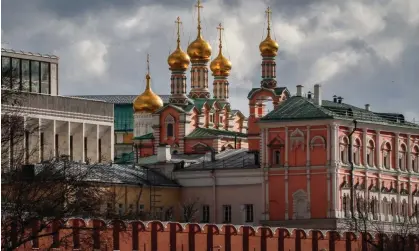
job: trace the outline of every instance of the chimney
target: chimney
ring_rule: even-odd
[[[160,162],[166,162],[171,160],[170,146],[168,145],[159,145],[157,148],[157,161]]]
[[[302,97],[303,90],[303,86],[301,85],[297,85],[297,92],[296,96]]]
[[[314,87],[314,103],[320,106],[322,105],[321,90],[321,85],[319,84],[315,84]]]
[[[337,98],[338,102],[338,103],[342,103],[343,98],[340,96]]]
[[[337,103],[337,96],[335,94],[333,97],[333,102],[336,103]]]
[[[370,104],[365,104],[365,110],[370,111]]]
[[[310,90],[307,94],[307,99],[312,99],[312,93]]]

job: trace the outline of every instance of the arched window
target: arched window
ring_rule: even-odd
[[[387,221],[388,221],[388,212],[389,214],[388,210],[389,212],[388,207],[389,205],[387,204],[389,204],[387,199],[385,196],[382,202],[382,209],[384,217],[384,220]]]
[[[398,156],[399,166],[400,170],[405,171],[406,169],[406,148],[405,144],[401,144],[399,148],[399,152]]]
[[[412,161],[412,170],[415,172],[419,172],[419,146],[417,145],[416,144],[413,148],[411,159]]]
[[[340,161],[343,163],[348,163],[348,151],[349,141],[347,137],[346,136],[342,136],[340,142]]]
[[[396,216],[397,212],[396,203],[394,199],[394,197],[391,201],[390,209],[391,213],[392,216]]]
[[[366,161],[367,165],[371,167],[374,166],[374,155],[375,149],[373,140],[369,140],[368,142],[367,149],[367,159]]]
[[[280,151],[275,151],[275,162],[274,163],[278,165],[279,163],[280,165]]]
[[[174,135],[174,118],[170,115],[168,115],[165,120],[166,128],[166,136],[169,137],[173,137]]]
[[[359,138],[357,138],[356,140],[355,138],[353,149],[353,160],[354,164],[359,165],[360,165],[360,160],[361,146],[361,142]]]
[[[384,142],[382,148],[382,157],[383,165],[386,169],[390,169],[391,167],[391,146],[389,142]]]
[[[408,215],[408,206],[406,200],[404,199],[401,205],[401,214],[405,217],[409,216]]]

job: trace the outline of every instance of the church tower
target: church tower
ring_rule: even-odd
[[[211,55],[212,48],[208,42],[204,40],[201,34],[201,22],[200,9],[203,8],[200,0],[198,0],[196,7],[198,12],[198,27],[197,25],[198,32],[197,37],[188,47],[187,52],[191,60],[192,65],[191,72],[191,89],[189,95],[190,98],[210,98],[210,93],[208,87],[208,69],[207,65],[210,59]]]
[[[190,57],[181,49],[180,42],[180,26],[181,22],[179,16],[175,22],[177,25],[177,46],[174,52],[169,56],[167,60],[169,67],[171,71],[171,94],[169,99],[169,103],[171,103],[183,106],[188,104],[188,98],[186,94],[186,77],[185,72],[189,66],[190,61]]]
[[[219,31],[219,53],[217,57],[211,62],[210,67],[214,77],[213,88],[213,98],[224,101],[228,101],[229,95],[229,88],[228,77],[230,73],[232,66],[231,62],[222,54],[222,30],[225,30],[220,23],[217,28]]]
[[[272,12],[269,7],[266,12],[267,16],[267,21],[268,25],[267,30],[267,35],[265,39],[260,43],[259,47],[262,58],[262,76],[261,87],[273,89],[277,87],[276,74],[276,65],[275,58],[277,54],[279,47],[278,43],[274,40],[271,37],[270,16]]]
[[[147,55],[147,63],[146,86],[145,90],[143,93],[136,97],[133,103],[134,115],[134,139],[139,137],[153,132],[152,125],[152,114],[163,106],[163,102],[161,98],[151,90],[151,80],[149,64],[149,55]]]

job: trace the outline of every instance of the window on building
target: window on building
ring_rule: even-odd
[[[20,73],[21,73],[20,63],[20,59],[16,58],[12,58],[12,72],[11,70],[12,89],[16,90],[20,90],[21,78],[19,77],[21,77]]]
[[[73,161],[73,137],[74,136],[70,135],[70,145],[69,143],[70,147],[69,145],[70,149],[70,160]]]
[[[345,136],[341,138],[340,145],[340,161],[343,163],[348,163],[348,155],[349,141],[347,137]]]
[[[40,65],[38,61],[30,61],[31,75],[31,89],[30,87],[31,92],[38,93],[40,92]]]
[[[374,153],[375,149],[374,146],[374,142],[371,140],[369,140],[367,147],[367,162],[368,166],[372,167],[373,165],[374,167]]]
[[[8,57],[2,57],[1,65],[2,67],[2,88],[10,89],[11,81],[11,59]]]
[[[280,151],[276,150],[278,151],[275,151],[275,158],[274,163],[278,165],[280,164]]]
[[[254,221],[253,206],[253,204],[246,204],[245,207],[245,212],[246,222],[248,222],[249,223]]]
[[[110,215],[112,215],[113,214],[112,203],[107,203],[107,207],[106,211],[107,209],[107,214]]]
[[[55,134],[55,157],[58,158],[59,156],[59,135],[57,134]]]
[[[219,123],[223,123],[223,118],[221,114],[219,117]]]
[[[391,146],[389,142],[386,142],[383,146],[382,150],[383,160],[383,166],[388,169],[390,169],[391,165]]]
[[[169,137],[173,137],[173,124],[167,124],[167,136]]]
[[[165,118],[166,130],[166,136],[169,137],[173,137],[174,135],[174,122],[175,122],[173,117],[170,115],[169,115]]]
[[[131,215],[133,214],[133,204],[129,204],[128,214]]]
[[[399,165],[400,170],[405,171],[406,169],[406,164],[407,160],[406,155],[406,146],[403,144],[401,144],[399,148],[399,153],[398,157]]]
[[[223,223],[231,223],[231,205],[223,205]]]
[[[120,203],[118,208],[118,212],[119,216],[122,216],[124,213],[124,208],[123,204]]]
[[[208,205],[203,205],[202,210],[203,208],[202,213],[203,213],[202,216],[202,223],[209,223],[210,221],[210,206]]]
[[[88,143],[87,137],[84,137],[84,160],[82,161],[87,162],[88,160],[88,147],[87,143]]]
[[[30,91],[30,73],[29,60],[23,60],[22,58],[21,62],[21,66],[22,78],[21,83],[22,81],[22,91],[26,91],[26,92]]]
[[[359,138],[357,138],[356,140],[355,138],[353,150],[354,151],[353,154],[353,160],[354,164],[359,165],[360,165],[360,161],[361,147],[361,142]]]
[[[41,67],[40,71],[41,77],[41,93],[48,94],[50,93],[50,70],[49,63],[45,62],[41,62]]]
[[[144,204],[138,204],[137,207],[137,213],[140,215],[142,215],[144,212],[145,207]]]
[[[44,134],[45,133],[41,132],[40,139],[40,153],[41,163],[44,159]]]
[[[210,123],[213,123],[214,121],[214,115],[212,114],[210,114]]]
[[[413,148],[413,150],[411,154],[412,167],[411,167],[414,172],[419,172],[419,146],[417,145],[416,144]]]

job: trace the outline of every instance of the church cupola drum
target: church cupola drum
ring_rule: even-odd
[[[179,16],[175,22],[177,25],[177,46],[175,51],[171,54],[169,56],[167,60],[169,67],[171,71],[171,93],[169,101],[171,103],[179,105],[187,105],[188,98],[186,94],[186,77],[185,72],[189,66],[190,62],[190,58],[187,53],[182,50],[180,44],[180,26],[181,22]]]
[[[267,35],[265,39],[260,43],[259,47],[262,58],[262,76],[261,87],[268,88],[275,88],[277,84],[276,77],[276,65],[275,58],[278,52],[279,46],[277,42],[271,38],[271,26],[270,28],[271,22],[271,15],[272,11],[269,7],[266,11],[267,17],[267,25],[268,23],[267,31]]]
[[[224,101],[228,101],[229,93],[229,85],[227,77],[229,76],[232,67],[232,63],[223,55],[222,50],[222,30],[225,30],[220,23],[217,28],[219,31],[219,53],[217,57],[211,62],[210,67],[214,77],[213,88],[213,98]]]
[[[188,46],[187,52],[191,60],[192,65],[191,72],[191,89],[189,95],[190,98],[210,98],[210,93],[208,89],[208,69],[207,64],[210,60],[212,48],[208,42],[204,40],[201,34],[201,20],[200,11],[203,7],[200,0],[198,0],[196,7],[197,7],[198,17],[198,24],[197,28],[198,30],[197,38]]]

